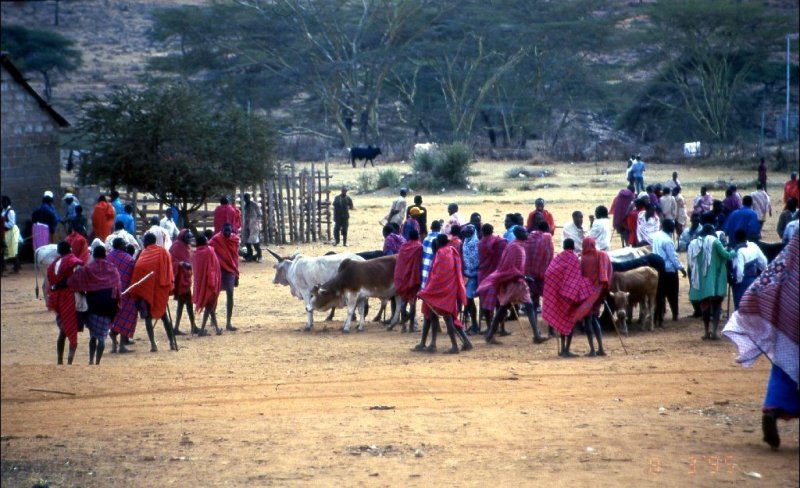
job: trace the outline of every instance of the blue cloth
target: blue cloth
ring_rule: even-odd
[[[111,203],[115,210],[117,216],[124,213],[124,206],[119,198],[115,199]]]
[[[724,232],[728,237],[730,246],[735,246],[735,232],[739,229],[744,229],[747,235],[748,240],[756,241],[760,239],[760,231],[761,227],[756,212],[750,208],[743,207],[732,212],[725,221],[724,228]]]
[[[48,225],[50,234],[54,233],[57,225],[61,220],[54,207],[50,204],[43,202],[33,213],[32,220],[34,223],[39,222]]]
[[[90,333],[90,337],[100,340],[105,340],[108,336],[110,327],[112,322],[112,318],[96,315],[91,313],[87,313],[86,318],[86,325],[88,328]]]
[[[779,367],[773,364],[767,388],[764,404],[764,411],[777,409],[779,413],[784,416],[797,417],[800,413],[800,401],[797,383],[792,380],[790,376]]]
[[[737,283],[732,285],[732,290],[734,302],[734,309],[738,310],[741,299],[746,291],[752,283],[756,280],[756,276],[744,276],[741,283]]]
[[[652,251],[663,259],[665,263],[665,272],[674,273],[683,268],[678,257],[672,237],[664,232],[657,232],[653,238]]]
[[[116,215],[115,222],[122,222],[126,231],[132,235],[135,235],[135,222],[133,217],[127,213],[123,212]]]
[[[472,277],[468,277],[466,281],[465,286],[466,294],[467,298],[474,298],[478,296],[477,291],[478,283],[477,276]]]
[[[643,178],[643,173],[645,170],[645,164],[642,160],[637,160],[631,165],[630,172],[630,176],[634,178]]]
[[[421,289],[424,288],[428,278],[432,264],[434,253],[433,255],[432,244],[433,242],[440,233],[436,231],[431,231],[423,241],[422,279],[421,285]]]
[[[505,232],[503,236],[506,241],[510,243],[514,241],[516,238],[514,234],[514,231],[516,227],[521,227],[518,225],[513,225]]]

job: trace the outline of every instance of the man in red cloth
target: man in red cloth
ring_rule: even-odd
[[[422,245],[419,240],[419,233],[415,228],[409,231],[409,238],[401,247],[398,253],[394,273],[394,282],[396,294],[401,298],[401,312],[405,312],[405,303],[409,304],[409,313],[402,318],[402,334],[407,331],[405,321],[409,320],[409,328],[411,332],[416,332],[416,298],[421,286],[422,255],[423,251]]]
[[[185,308],[190,321],[192,334],[197,333],[197,329],[192,304],[192,252],[190,244],[193,236],[189,229],[184,229],[180,231],[177,239],[169,249],[175,281],[174,297],[177,302],[177,306],[175,322],[173,332],[176,336],[185,334],[179,328],[183,310]]]
[[[545,272],[553,258],[554,252],[554,247],[552,236],[549,231],[549,225],[545,222],[540,222],[538,229],[531,232],[525,242],[526,258],[525,272],[531,296],[532,302],[537,311],[541,311],[540,304],[540,298],[543,293]],[[554,335],[550,327],[551,335]]]
[[[613,215],[613,227],[620,235],[623,247],[628,246],[629,233],[630,231],[626,224],[629,207],[636,197],[635,192],[635,186],[629,185],[628,187],[621,189],[612,202],[609,213]]]
[[[583,249],[581,260],[582,275],[590,281],[592,289],[592,294],[588,300],[594,304],[589,314],[584,320],[584,327],[590,347],[589,356],[605,356],[602,340],[602,332],[599,321],[599,316],[610,287],[610,281],[613,274],[613,270],[610,259],[607,253],[596,249],[595,239],[587,236],[583,241]],[[597,337],[598,348],[596,353],[595,351],[593,336]]]
[[[478,243],[479,266],[478,267],[478,285],[496,269],[504,250],[508,243],[506,240],[499,236],[493,234],[493,225],[486,223],[481,228],[482,237]],[[479,293],[481,311],[486,318],[487,326],[492,322],[493,316],[497,303],[496,289],[484,289],[484,291]],[[500,334],[505,335],[504,329],[502,329]]]
[[[534,335],[533,342],[537,344],[545,342],[538,327],[536,315],[533,307],[528,286],[525,280],[525,271],[526,259],[525,242],[528,236],[526,230],[520,226],[516,226],[513,231],[515,239],[504,249],[499,265],[496,270],[483,280],[478,287],[478,293],[489,288],[496,290],[498,300],[500,307],[495,315],[485,339],[488,344],[501,344],[494,337],[498,330],[499,323],[516,304],[524,304],[524,309],[528,317]]]
[[[105,195],[100,195],[92,213],[92,221],[93,231],[96,237],[103,241],[105,241],[108,235],[112,233],[116,214],[113,205],[107,202]]]
[[[171,321],[167,312],[167,308],[170,294],[174,287],[174,277],[170,255],[166,250],[156,244],[156,236],[149,232],[144,235],[143,242],[145,247],[140,253],[134,266],[133,275],[131,280],[133,284],[140,283],[129,292],[133,298],[138,298],[140,314],[145,321],[148,336],[151,346],[151,352],[158,352],[154,337],[153,319],[161,319],[170,343],[170,350],[178,351],[177,342],[173,333]],[[144,279],[151,272],[150,278]]]
[[[227,314],[226,319],[226,330],[231,331],[237,331],[236,327],[232,326],[231,320],[234,303],[234,288],[238,287],[239,279],[239,237],[233,233],[233,226],[227,223],[222,226],[222,231],[213,236],[209,241],[209,246],[213,248],[219,261],[221,269],[221,288],[226,291],[226,310]]]
[[[238,234],[238,232],[241,226],[241,218],[239,210],[229,203],[228,197],[224,196],[220,198],[220,204],[214,211],[214,233],[216,234],[221,232],[224,224],[231,224],[233,232]]]
[[[76,226],[73,230],[65,239],[66,242],[70,244],[73,254],[85,263],[89,263],[89,249],[86,238],[86,230],[84,226]]]
[[[789,180],[785,183],[784,187],[784,191],[783,198],[784,204],[788,202],[790,198],[794,198],[800,201],[800,189],[798,186],[798,176],[796,172],[792,172]]]
[[[111,353],[128,353],[132,351],[124,346],[129,345],[136,329],[137,315],[136,301],[129,294],[120,296],[119,309],[111,324],[111,330],[112,348]],[[119,236],[112,241],[112,249],[107,257],[107,261],[114,265],[120,276],[120,286],[123,291],[130,286],[135,263],[133,258],[126,250],[126,241]],[[116,338],[122,335],[119,345]]]
[[[426,349],[425,344],[434,314],[442,317],[447,327],[447,332],[453,346],[446,352],[450,354],[457,354],[459,350],[456,340],[457,331],[463,342],[462,350],[470,350],[473,346],[463,330],[463,326],[458,319],[458,314],[461,306],[466,303],[466,294],[463,280],[461,260],[457,250],[448,245],[449,241],[447,234],[438,234],[435,243],[435,255],[430,274],[425,288],[416,295],[423,301],[422,310],[424,318],[421,342],[412,350],[419,351],[436,352],[437,327],[433,327],[431,333],[431,344]]]
[[[581,263],[574,251],[574,243],[571,238],[563,241],[563,252],[559,253],[553,260],[546,271],[544,288],[543,319],[561,334],[559,356],[566,357],[576,357],[569,350],[571,345],[573,328],[577,322],[586,316],[594,305],[594,301],[588,301],[592,295],[591,283],[582,275]]]
[[[67,280],[75,272],[77,267],[82,266],[84,263],[72,253],[69,243],[62,241],[57,245],[58,258],[47,268],[47,276],[50,289],[47,298],[47,309],[56,313],[56,322],[59,329],[59,335],[57,341],[57,364],[63,364],[65,341],[69,339],[68,364],[72,364],[77,347],[78,321],[75,305],[75,297],[74,292],[68,289]]]
[[[203,336],[210,335],[205,329],[208,318],[211,317],[211,322],[215,329],[217,335],[221,335],[222,332],[218,326],[215,312],[219,295],[221,290],[221,270],[220,263],[213,248],[209,246],[205,235],[198,235],[196,239],[196,248],[193,259],[194,277],[194,292],[192,300],[197,311],[203,310],[202,322],[198,335]]]

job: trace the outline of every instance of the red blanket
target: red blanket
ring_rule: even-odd
[[[512,303],[531,303],[530,293],[524,278],[526,255],[523,241],[514,240],[505,249],[497,269],[482,281],[476,290],[480,294],[490,289],[495,289],[500,305],[506,305]]]
[[[438,250],[434,259],[426,285],[425,289],[419,292],[418,296],[424,303],[422,308],[423,314],[429,313],[431,308],[438,315],[451,315],[456,326],[461,329],[462,325],[458,317],[461,304],[466,304],[466,294],[463,279],[461,261],[459,254],[455,249],[449,246],[445,246]]]
[[[536,230],[538,231],[531,232],[525,242],[526,258],[526,264],[525,271],[527,275],[539,279],[543,279],[548,266],[553,259],[554,247],[551,234]]]
[[[237,278],[239,275],[239,237],[234,234],[227,238],[221,233],[217,233],[208,243],[215,251],[222,270],[234,274]]]
[[[627,211],[630,204],[635,198],[635,194],[627,188],[623,188],[613,200],[609,213],[613,215],[613,225],[615,229],[619,229],[625,222],[627,215]]]
[[[563,335],[570,334],[576,322],[584,318],[591,310],[594,304],[588,300],[592,294],[590,281],[583,277],[579,257],[571,250],[565,250],[555,257],[546,271],[545,278],[542,313],[542,318]]]
[[[231,224],[233,232],[238,234],[241,224],[241,215],[238,209],[228,203],[217,207],[214,211],[214,229],[215,233],[220,233],[224,224],[228,223]]]
[[[220,293],[221,287],[221,279],[220,264],[216,254],[212,247],[205,245],[197,246],[194,256],[193,264],[194,272],[194,292],[192,300],[197,310],[207,308],[213,311],[216,309],[217,299]]]
[[[77,340],[78,326],[76,313],[74,292],[66,288],[60,288],[55,291],[49,291],[47,297],[47,308],[56,313],[59,320],[59,325],[64,335],[68,338],[71,350],[77,347]],[[48,283],[51,285],[57,285],[68,279],[72,276],[77,266],[83,265],[82,261],[72,254],[68,254],[50,264],[47,270]],[[58,273],[55,272],[58,265]]]
[[[397,295],[401,297],[405,302],[409,302],[415,299],[421,285],[422,254],[423,250],[422,244],[417,240],[411,240],[402,245],[398,253],[394,274],[394,282]]]
[[[592,295],[588,300],[601,306],[610,286],[610,282],[613,272],[613,268],[609,257],[606,252],[597,250],[595,239],[587,236],[583,241],[581,261],[582,275],[590,281],[592,288]]]
[[[92,220],[93,230],[96,237],[103,241],[105,241],[108,235],[112,233],[115,219],[115,211],[113,206],[107,202],[98,202],[93,209]]]
[[[121,282],[119,273],[114,265],[105,259],[97,259],[85,266],[77,270],[67,281],[71,290],[85,292],[112,289],[112,298],[119,298]]]
[[[174,277],[170,255],[166,250],[156,245],[150,245],[141,251],[134,267],[133,275],[131,279],[132,283],[136,283],[152,271],[153,275],[131,291],[129,295],[145,300],[149,305],[151,318],[159,319],[165,314],[170,293],[174,286]]]
[[[478,281],[481,281],[495,270],[502,256],[503,251],[507,245],[507,241],[499,236],[493,234],[481,239],[478,244],[479,261],[478,274]]]
[[[64,239],[70,244],[73,254],[83,262],[88,263],[90,258],[89,249],[86,239],[79,233],[74,231]]]
[[[179,234],[178,239],[173,242],[169,250],[172,261],[173,273],[175,277],[175,288],[174,292],[176,297],[187,294],[191,294],[192,288],[192,269],[184,266],[185,263],[191,265],[192,261],[192,251],[190,245],[183,241],[184,236],[189,232],[189,229],[182,229]]]

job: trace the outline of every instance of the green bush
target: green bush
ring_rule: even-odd
[[[368,193],[374,190],[374,181],[372,175],[365,171],[358,175],[357,181],[359,193]]]
[[[389,188],[394,188],[399,186],[400,180],[400,176],[398,172],[392,169],[387,169],[385,170],[379,170],[376,185],[376,189]]]
[[[440,151],[434,151],[418,154],[415,158],[412,166],[416,174],[412,179],[414,183],[409,182],[409,186],[416,186],[422,188],[434,188],[465,187],[468,182],[467,177],[470,171],[470,166],[472,159],[471,149],[463,143],[456,143],[442,146]]]

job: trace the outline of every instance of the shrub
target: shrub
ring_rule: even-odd
[[[376,189],[389,188],[394,188],[399,186],[400,180],[400,176],[398,172],[392,169],[386,169],[384,170],[379,170],[376,185]]]
[[[358,175],[357,181],[359,193],[368,193],[374,190],[374,181],[372,175],[365,171]]]
[[[455,143],[443,146],[440,151],[432,151],[416,155],[413,164],[413,168],[417,174],[413,178],[418,187],[429,188],[466,187],[472,159],[472,153],[469,147],[462,143]]]

